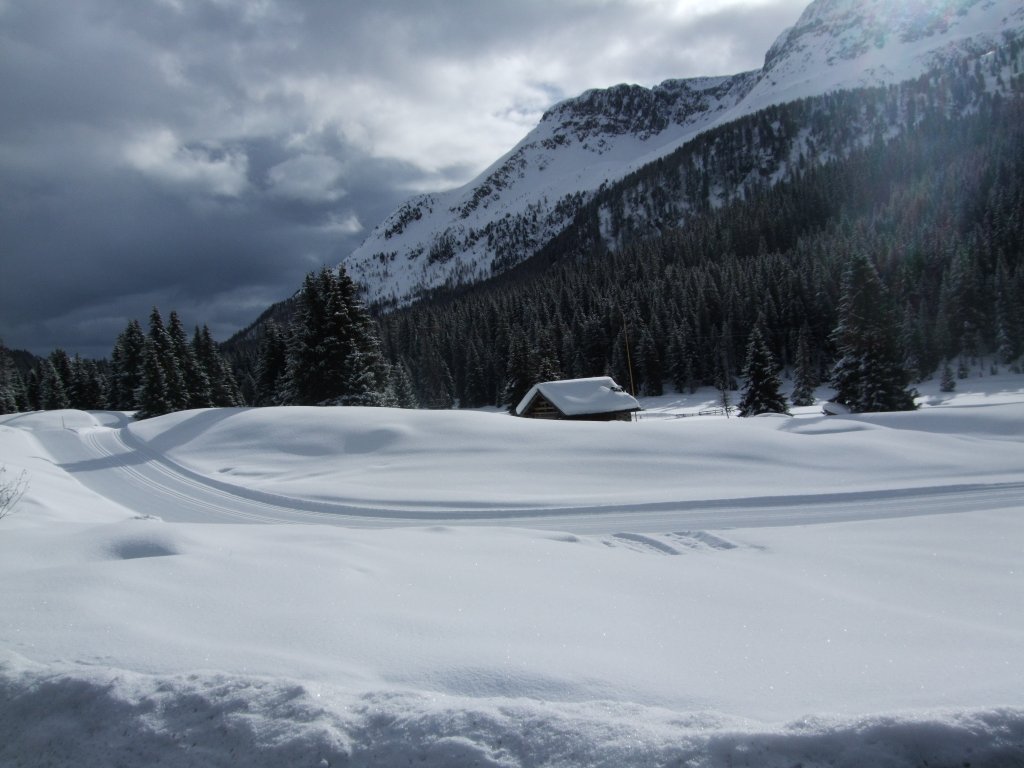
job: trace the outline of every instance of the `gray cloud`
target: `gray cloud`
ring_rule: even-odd
[[[308,270],[342,260],[377,222],[412,192],[463,184],[518,141],[553,102],[588,89],[627,81],[650,85],[667,78],[726,73],[757,67],[774,37],[799,16],[803,0],[723,0],[694,4],[665,0],[414,0],[385,2],[254,0],[104,0],[0,2],[0,339],[41,354],[57,346],[91,356],[105,356],[129,318],[145,319],[152,305],[178,310],[187,323],[208,323],[220,339],[254,319],[267,305],[292,293]]]

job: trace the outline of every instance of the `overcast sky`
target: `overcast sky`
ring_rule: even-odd
[[[0,0],[0,340],[44,355],[57,346],[86,356],[107,357],[118,334],[132,317],[145,322],[152,306],[177,310],[188,325],[207,323],[219,341],[254,320],[263,309],[294,292],[308,270],[339,263],[383,217],[411,194],[464,184],[519,141],[553,103],[591,88],[627,82],[650,86],[669,78],[734,73],[760,67],[766,50],[782,30],[796,21],[806,0],[174,0]]]

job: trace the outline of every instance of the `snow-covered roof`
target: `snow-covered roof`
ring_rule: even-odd
[[[537,393],[541,394],[565,416],[575,416],[636,410],[641,408],[639,402],[608,376],[544,382],[534,385],[517,406],[515,411],[516,415],[522,415],[527,409]]]

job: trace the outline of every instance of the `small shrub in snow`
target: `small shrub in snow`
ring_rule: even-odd
[[[5,479],[6,471],[6,467],[0,466],[0,519],[2,519],[10,514],[27,489],[28,485],[27,476],[23,470],[16,478],[9,480]]]

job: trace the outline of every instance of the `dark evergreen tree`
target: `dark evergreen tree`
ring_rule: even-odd
[[[13,413],[23,410],[26,405],[26,397],[24,384],[19,371],[6,349],[0,342],[0,414]]]
[[[325,268],[318,273],[309,273],[297,297],[297,307],[288,344],[288,368],[283,400],[289,405],[387,405],[393,403],[388,383],[390,374],[370,318],[358,298],[356,288],[342,267],[335,271]]]
[[[51,359],[47,358],[40,363],[39,390],[40,408],[44,410],[55,410],[70,408],[70,400],[67,394],[64,383]]]
[[[530,356],[533,362],[532,378],[534,383],[545,381],[555,381],[564,378],[559,361],[555,345],[551,334],[545,331],[537,333],[538,338]]]
[[[158,403],[166,403],[167,412],[183,410],[189,407],[189,398],[181,364],[175,353],[174,346],[158,308],[154,307],[150,315],[149,333],[147,339],[147,356],[153,358],[145,360],[144,369],[144,377],[154,377],[153,360],[161,368],[160,383],[154,382],[148,390],[151,396],[159,389],[162,394],[139,404],[147,415],[142,418],[160,415],[153,410],[158,407]],[[151,383],[146,381],[145,387]]]
[[[177,312],[172,310],[169,315],[167,331],[175,358],[182,374],[187,400],[186,408],[207,408],[213,405],[210,380],[205,367],[199,361],[194,348],[190,343]]]
[[[502,397],[502,403],[506,405],[510,411],[514,409],[537,381],[533,363],[525,336],[521,330],[516,330],[511,333],[506,361],[505,379]]]
[[[83,360],[77,354],[72,363],[73,370],[72,407],[84,410],[102,410],[106,404],[105,381],[96,362],[88,359]]]
[[[843,275],[838,324],[832,335],[838,356],[833,370],[831,383],[836,392],[835,399],[855,412],[914,410],[913,394],[907,389],[910,379],[903,364],[903,352],[899,345],[898,333],[885,289],[873,264],[863,253],[855,253],[851,259]]]
[[[759,322],[754,327],[749,336],[744,373],[745,385],[738,407],[739,415],[745,417],[766,413],[788,413],[788,407],[784,397],[781,393],[781,383],[775,361],[765,340]]]
[[[423,358],[423,375],[418,392],[418,399],[422,408],[443,409],[451,408],[454,404],[454,383],[449,367],[434,344],[428,343]]]
[[[237,407],[243,404],[239,388],[229,365],[220,352],[208,327],[204,324],[201,328],[197,327],[193,333],[192,349],[199,366],[204,373],[210,386],[210,402],[213,407]]]
[[[944,362],[942,369],[940,384],[940,391],[944,393],[950,393],[956,390],[956,378],[948,360]]]
[[[392,366],[391,387],[394,394],[395,406],[401,408],[414,409],[419,407],[419,402],[415,392],[407,366],[404,362],[400,361]]]
[[[138,408],[138,397],[143,381],[143,373],[146,350],[146,337],[138,320],[131,320],[126,328],[118,337],[111,356],[109,382],[107,394],[107,407],[114,410],[134,410]]]
[[[138,409],[135,414],[135,418],[141,420],[166,414],[175,410],[174,402],[169,395],[165,377],[167,368],[162,358],[162,352],[158,343],[149,337],[146,341],[142,375],[142,384],[137,394]]]
[[[466,352],[465,381],[460,406],[468,408],[477,408],[492,404],[493,397],[487,387],[483,359],[476,344],[470,340]]]
[[[794,386],[791,396],[792,403],[796,406],[812,406],[815,402],[815,390],[819,382],[817,372],[817,366],[811,356],[809,336],[809,330],[806,325],[801,328],[797,341],[796,366],[794,373]]]
[[[53,373],[59,381],[63,396],[66,400],[66,404],[60,407],[69,408],[78,406],[73,404],[74,370],[71,358],[64,349],[58,348],[49,353],[48,359],[53,369]]]
[[[28,374],[26,384],[26,410],[40,410],[43,408],[42,401],[42,385],[39,367],[33,367]]]
[[[286,341],[276,322],[270,320],[264,327],[258,350],[258,355],[255,376],[255,395],[254,405],[261,406],[278,405],[281,401],[281,390],[283,379],[287,372],[288,351]]]

